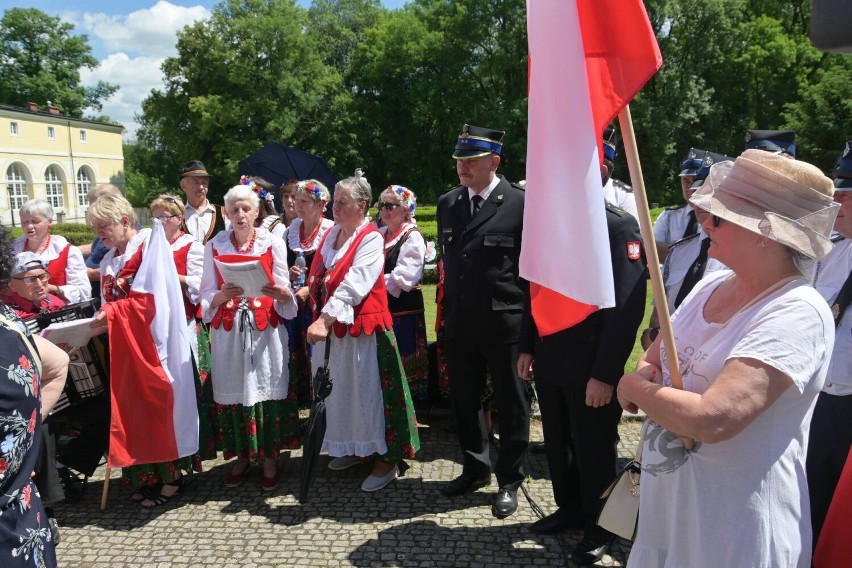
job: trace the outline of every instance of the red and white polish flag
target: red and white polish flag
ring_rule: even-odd
[[[642,0],[527,0],[529,51],[529,75],[527,184],[520,272],[530,283],[533,316],[540,334],[545,336],[575,325],[599,309],[614,306],[614,290],[600,169],[602,132],[662,65],[662,59]]]
[[[198,418],[191,351],[181,290],[173,257],[162,227],[158,221],[154,221],[152,234],[146,246],[128,298],[106,304],[101,309],[106,312],[109,324],[111,396],[111,421],[108,466],[112,468],[171,461],[197,453],[199,442]]]

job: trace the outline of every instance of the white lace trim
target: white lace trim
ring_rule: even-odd
[[[302,223],[302,219],[297,217],[291,223],[287,230],[287,240],[288,248],[295,252],[308,252],[315,251],[318,247],[325,233],[334,226],[334,222],[323,217],[320,221],[320,229],[308,249],[302,249],[301,246],[300,232]]]
[[[402,237],[408,230],[412,226],[416,227],[416,223],[409,221],[407,221],[402,224],[398,234],[395,238],[390,241],[385,243],[384,246],[385,250],[392,248]],[[378,229],[382,234],[386,236],[388,231],[388,226],[384,226]]]
[[[214,236],[211,240],[214,248],[218,254],[240,254],[248,256],[259,256],[266,252],[270,247],[272,243],[272,236],[270,232],[264,228],[255,228],[256,234],[256,238],[255,242],[250,250],[238,252],[234,246],[231,240],[232,229],[221,231]]]

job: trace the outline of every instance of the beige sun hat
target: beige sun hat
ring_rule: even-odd
[[[813,165],[760,150],[746,150],[734,161],[723,161],[713,165],[706,181],[690,198],[690,203],[714,215],[783,244],[811,258],[822,259],[833,247],[829,236],[840,206],[832,200],[834,189],[832,181]]]

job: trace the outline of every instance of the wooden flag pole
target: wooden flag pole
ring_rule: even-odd
[[[683,389],[682,380],[667,300],[650,215],[650,211],[640,163],[629,105],[626,105],[619,115],[619,123],[632,186],[639,216],[638,220],[648,263],[654,300],[659,320],[663,343],[668,355],[670,380],[674,388]],[[687,449],[692,449],[694,442],[691,438],[682,438]]]

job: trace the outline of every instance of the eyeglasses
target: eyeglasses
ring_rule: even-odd
[[[49,280],[50,276],[48,272],[45,272],[41,274],[22,277],[15,277],[14,279],[24,282],[26,284],[32,284],[38,281],[42,282],[46,282]]]
[[[156,219],[162,223],[172,218],[178,217],[178,215],[162,215],[158,216],[155,216],[154,219]]]
[[[712,218],[712,222],[714,227],[718,228],[720,225],[722,220],[719,216],[713,215]]]
[[[391,211],[398,207],[400,207],[403,205],[387,202],[379,202],[375,205],[379,211],[386,210]]]

